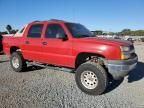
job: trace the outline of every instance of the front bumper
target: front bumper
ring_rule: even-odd
[[[128,74],[129,72],[135,68],[138,61],[138,59],[137,54],[134,58],[127,60],[107,60],[107,64],[106,62],[108,69],[109,73],[112,75],[115,80],[121,79],[122,78]]]

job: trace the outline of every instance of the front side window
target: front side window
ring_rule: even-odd
[[[58,24],[49,24],[47,27],[45,35],[46,38],[58,38],[60,36],[58,35],[64,34],[65,34],[65,33],[62,27]]]
[[[27,37],[34,38],[40,38],[41,36],[42,31],[43,27],[43,24],[35,24],[37,25],[32,25],[29,30],[28,35]]]
[[[82,25],[81,24],[73,23],[65,23],[69,30],[75,39],[76,38],[80,38],[89,37],[93,37],[92,33],[86,28]]]

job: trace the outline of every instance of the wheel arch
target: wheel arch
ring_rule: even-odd
[[[20,48],[16,46],[12,46],[10,49],[10,54],[12,54],[12,53],[17,51],[21,51],[21,49]]]
[[[75,68],[76,68],[85,61],[82,60],[85,60],[89,57],[93,56],[102,58],[106,58],[104,55],[96,53],[82,52],[80,53],[76,56],[75,63]]]

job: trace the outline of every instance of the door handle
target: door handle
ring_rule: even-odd
[[[47,45],[47,42],[42,42],[42,45]]]
[[[25,41],[25,44],[30,44],[30,42],[29,41]]]

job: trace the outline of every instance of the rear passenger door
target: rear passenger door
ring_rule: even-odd
[[[40,61],[42,61],[41,51],[42,49],[42,43],[41,45],[42,37],[42,33],[44,25],[42,24],[34,24],[30,26],[27,34],[24,35],[26,35],[24,41],[23,49],[22,50],[24,57],[25,58],[29,60]]]

